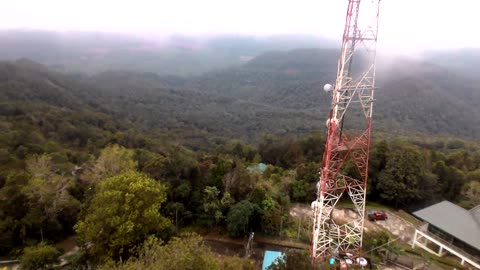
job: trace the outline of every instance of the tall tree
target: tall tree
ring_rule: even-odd
[[[25,219],[30,226],[40,226],[39,230],[55,233],[62,231],[62,226],[61,217],[64,216],[67,221],[67,227],[72,226],[76,220],[78,212],[80,208],[80,203],[70,194],[69,189],[74,185],[72,179],[64,175],[57,174],[53,163],[50,156],[46,155],[34,155],[26,161],[26,170],[32,176],[28,179],[28,183],[23,187],[22,191],[28,199],[29,209]]]
[[[244,235],[249,229],[250,223],[254,216],[259,210],[258,207],[247,200],[243,200],[231,207],[230,211],[228,212],[227,219],[227,229],[230,235],[236,237]]]
[[[395,207],[404,206],[408,207],[420,201],[429,199],[433,197],[435,191],[436,177],[425,170],[425,161],[420,151],[417,147],[403,143],[397,143],[392,148],[388,155],[388,160],[383,171],[381,171],[378,178],[378,182],[376,187],[381,199],[393,204]]]
[[[242,162],[238,160],[236,160],[231,171],[225,174],[223,181],[224,187],[226,192],[230,193],[235,200],[238,201],[245,198],[253,189],[255,184],[254,178],[249,173]]]
[[[213,225],[213,220],[216,226],[223,218],[222,207],[221,202],[219,197],[220,191],[215,187],[206,186],[204,190],[204,197],[202,207],[203,213],[205,217],[204,219],[210,226]]]
[[[75,229],[82,240],[86,243],[93,243],[93,254],[106,254],[113,258],[117,259],[122,255],[128,255],[129,249],[138,244],[142,243],[147,235],[154,234],[164,237],[172,229],[171,222],[161,215],[159,211],[162,205],[166,200],[166,193],[164,185],[138,172],[131,171],[123,174],[111,177],[102,181],[95,195],[84,219],[79,222],[75,225]]]
[[[97,182],[109,177],[121,174],[125,172],[132,171],[136,170],[138,164],[134,159],[134,151],[123,147],[118,145],[109,145],[103,149],[94,164],[86,173],[82,178],[84,178],[90,182]]]
[[[464,172],[460,170],[453,166],[447,166],[443,160],[435,163],[433,169],[433,173],[437,174],[438,180],[438,185],[437,189],[443,198],[450,200],[456,200],[461,191],[462,187],[465,182],[465,177]]]

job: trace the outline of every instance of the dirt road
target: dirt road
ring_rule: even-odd
[[[402,241],[407,243],[411,243],[414,235],[415,230],[415,226],[409,222],[389,211],[386,211],[388,218],[387,220],[372,222],[365,219],[364,227],[367,231],[371,230],[373,231],[378,230],[385,229],[392,233],[394,236],[399,237]],[[356,212],[351,209],[346,208],[342,209],[338,209],[334,210],[333,217],[337,222],[341,223],[355,218],[358,216]],[[314,215],[309,205],[296,205],[290,209],[290,215],[293,217],[297,217],[310,218]],[[367,214],[376,210],[374,209],[368,209]]]

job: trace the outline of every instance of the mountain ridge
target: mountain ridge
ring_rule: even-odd
[[[162,134],[193,147],[210,147],[230,139],[240,139],[255,143],[266,134],[301,137],[315,131],[324,131],[324,124],[330,108],[331,97],[322,90],[323,84],[334,80],[336,51],[308,49],[283,52],[272,52],[264,54],[239,67],[226,68],[191,77],[163,76],[155,74],[125,71],[108,71],[93,75],[64,74],[52,71],[37,63],[27,60],[0,63],[0,103],[9,105],[10,109],[2,109],[6,115],[19,108],[25,112],[32,112],[32,104],[46,104],[61,112],[65,107],[72,112],[92,112],[101,118],[115,119],[116,126],[125,129],[133,128],[149,133]],[[415,61],[396,59],[393,65],[379,64],[377,100],[374,106],[374,131],[383,134],[406,135],[416,133],[426,136],[451,136],[475,139],[480,137],[480,120],[475,116],[480,114],[476,104],[480,93],[475,86],[475,80],[463,76],[437,65],[429,66]],[[452,84],[460,87],[455,92],[451,91]],[[42,112],[46,107],[33,106]]]

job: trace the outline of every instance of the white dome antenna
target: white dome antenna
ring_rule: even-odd
[[[333,90],[333,86],[332,85],[327,83],[328,84],[325,84],[323,88],[325,92],[329,92]]]

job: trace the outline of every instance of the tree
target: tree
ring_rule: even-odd
[[[136,170],[138,164],[134,159],[134,151],[115,144],[106,147],[102,150],[93,167],[88,170],[84,177],[87,181],[97,182],[106,178],[117,175],[127,172]]]
[[[234,256],[223,256],[221,260],[221,269],[224,270],[253,270],[257,269],[254,261],[246,258],[242,258]]]
[[[379,198],[378,192],[376,192],[377,185],[380,172],[384,170],[386,166],[388,157],[389,149],[387,142],[383,139],[382,141],[374,145],[370,154],[369,165],[369,175],[368,186],[367,190],[369,198],[372,200],[378,200]]]
[[[221,205],[222,207],[221,202],[219,198],[218,197],[220,193],[220,191],[215,187],[206,186],[204,190],[204,198],[202,206],[202,209],[205,215],[205,219],[210,226],[213,225],[211,221],[213,216],[215,223],[216,226],[223,218],[223,215]]]
[[[172,238],[166,245],[162,245],[163,241],[157,238],[149,238],[143,245],[139,252],[139,257],[130,259],[124,264],[118,263],[114,266],[108,265],[102,267],[102,269],[109,270],[109,269],[124,270],[149,269],[166,270],[213,270],[220,269],[219,265],[215,258],[214,254],[210,250],[202,241],[201,237],[195,234],[185,234],[178,238]]]
[[[298,142],[291,139],[285,139],[281,140],[268,135],[263,138],[265,139],[259,144],[259,151],[261,155],[264,162],[285,168],[291,168],[305,161],[304,160],[302,145]]]
[[[225,153],[230,154],[242,160],[242,161],[246,161],[249,162],[254,160],[258,154],[256,148],[253,147],[240,140],[233,140],[229,142],[226,145],[220,149],[220,151]]]
[[[304,155],[307,161],[314,162],[316,163],[321,162],[324,150],[325,140],[325,139],[322,134],[316,133],[315,133],[300,142],[301,143]],[[318,173],[318,167],[317,165],[316,168],[316,173]],[[317,177],[318,174],[314,177],[318,178]]]
[[[280,231],[282,224],[282,209],[278,203],[271,197],[267,196],[261,203],[262,213],[261,226],[264,233],[271,234],[276,234]]]
[[[161,215],[159,211],[162,205],[166,200],[166,193],[164,185],[138,172],[131,171],[123,174],[111,177],[102,181],[95,195],[84,219],[76,224],[75,228],[80,238],[86,243],[93,243],[93,254],[108,255],[116,260],[123,255],[127,255],[130,248],[144,241],[147,236],[151,234],[155,234],[164,237],[172,229],[170,221]]]
[[[369,231],[365,231],[364,235],[363,244],[363,248],[365,255],[369,255],[371,260],[372,266],[374,266],[377,264],[375,262],[381,261],[380,257],[383,253],[380,247],[388,243],[391,239],[390,235],[387,231],[383,230],[371,230]]]
[[[393,204],[396,208],[400,205],[409,207],[414,203],[432,198],[435,191],[436,177],[425,170],[425,161],[418,148],[410,145],[397,143],[388,154],[388,160],[384,170],[379,174],[378,181],[376,188],[379,192],[380,198]]]
[[[27,247],[24,249],[23,254],[20,259],[21,264],[23,269],[29,270],[30,269],[54,269],[54,264],[58,263],[61,252],[54,247],[41,242],[39,245],[31,247]]]
[[[460,170],[452,166],[447,166],[444,161],[439,161],[434,164],[433,171],[438,177],[438,191],[443,198],[450,200],[455,200],[460,193],[463,186],[465,182],[465,178],[464,173]]]
[[[319,179],[319,171],[320,165],[316,163],[311,162],[307,163],[304,163],[299,165],[296,169],[296,179],[304,181],[308,183],[316,183]]]
[[[253,218],[256,212],[258,212],[258,207],[247,200],[243,200],[231,207],[230,211],[228,212],[227,219],[227,229],[230,235],[234,237],[242,236],[247,232],[249,228],[250,222]]]
[[[249,174],[243,163],[240,161],[236,160],[233,166],[233,170],[226,174],[225,175],[223,181],[226,192],[230,193],[235,200],[238,201],[244,198],[253,190],[255,182],[254,180],[254,176],[249,175]]]
[[[292,201],[301,202],[305,202],[308,195],[310,195],[306,192],[310,191],[308,189],[308,185],[306,182],[302,181],[294,180],[291,184],[291,195]]]
[[[22,191],[23,188],[28,182],[29,177],[25,174],[12,174],[7,176],[4,180],[3,186],[0,189],[0,254],[7,254],[14,246],[23,244],[26,239],[26,233],[24,221],[24,217],[30,209],[28,199]]]
[[[72,179],[56,173],[56,170],[50,156],[46,155],[35,155],[26,160],[26,170],[32,176],[28,179],[28,183],[22,188],[22,192],[28,199],[29,210],[24,219],[30,227],[40,226],[38,229],[43,231],[50,230],[52,236],[62,230],[61,217],[65,217],[66,227],[70,228],[76,221],[80,207],[80,203],[70,194],[69,189],[74,186]]]
[[[478,181],[472,180],[464,185],[461,192],[463,199],[463,205],[469,208],[474,207],[478,205],[480,205],[480,181]]]

